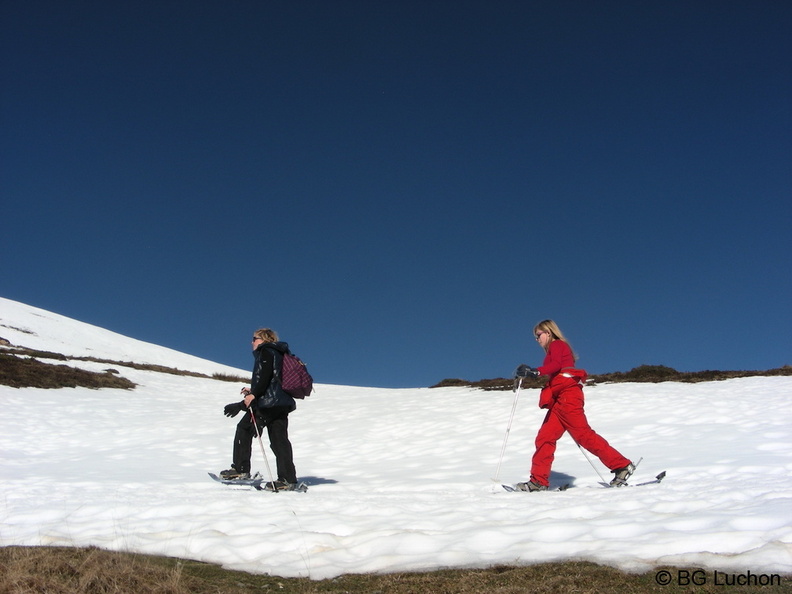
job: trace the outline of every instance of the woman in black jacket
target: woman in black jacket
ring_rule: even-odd
[[[298,487],[292,447],[288,435],[288,415],[296,409],[296,402],[280,385],[283,353],[289,352],[288,343],[278,341],[277,332],[265,327],[254,332],[252,344],[255,359],[250,388],[243,388],[244,399],[240,402],[227,405],[224,410],[226,416],[232,417],[244,410],[245,414],[238,424],[234,440],[232,468],[221,472],[221,477],[228,479],[249,478],[252,443],[253,438],[266,427],[272,450],[276,458],[277,478],[274,485],[267,483],[264,487],[270,490],[292,490]],[[256,418],[256,428],[253,424],[251,409]]]

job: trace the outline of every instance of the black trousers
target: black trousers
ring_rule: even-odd
[[[290,411],[288,407],[271,407],[257,410],[257,414],[259,435],[266,426],[271,449],[276,458],[277,478],[290,483],[297,483],[295,466],[293,460],[293,450],[288,435],[288,415]],[[240,472],[250,473],[251,465],[252,442],[256,434],[249,411],[243,411],[244,416],[237,425],[233,449],[233,465]]]

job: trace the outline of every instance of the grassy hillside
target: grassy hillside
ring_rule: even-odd
[[[701,594],[721,592],[725,587],[730,592],[792,592],[792,576],[772,574],[752,577],[757,583],[742,587],[733,584],[747,575],[677,568],[658,568],[644,574],[627,574],[614,569],[585,562],[541,564],[524,567],[497,566],[485,569],[443,570],[429,572],[351,575],[317,581],[301,578],[284,578],[226,570],[216,565],[180,559],[113,552],[92,548],[0,547],[0,593],[57,592],[61,594],[123,593],[202,594],[257,592],[278,592],[299,594],[330,593],[450,594],[511,593],[559,593],[574,592],[579,594],[660,592],[667,594],[694,591]],[[762,586],[757,580],[768,581],[770,585]]]

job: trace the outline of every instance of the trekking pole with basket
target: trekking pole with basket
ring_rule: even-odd
[[[506,448],[507,442],[516,410],[522,382],[523,378],[519,377],[514,389],[515,395],[503,442],[495,475],[492,480],[495,482],[500,482],[500,471]]]

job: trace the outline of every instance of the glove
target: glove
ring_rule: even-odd
[[[537,378],[540,374],[538,370],[527,365],[521,364],[515,369],[514,376],[516,378],[520,377],[524,378],[528,377]]]
[[[237,402],[228,404],[224,408],[224,412],[225,416],[233,418],[243,410],[244,406],[243,402]]]

